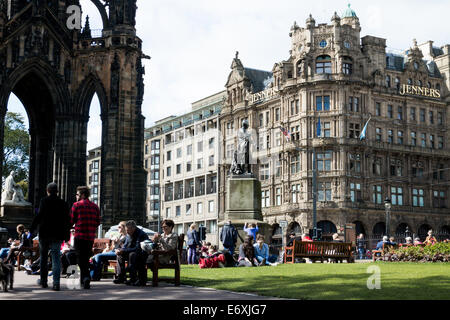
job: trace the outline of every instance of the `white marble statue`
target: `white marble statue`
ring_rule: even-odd
[[[15,172],[11,171],[10,175],[6,178],[3,193],[2,191],[1,205],[6,206],[4,205],[19,206],[27,206],[32,204],[28,202],[26,202],[23,193],[21,186],[15,183],[14,178]]]

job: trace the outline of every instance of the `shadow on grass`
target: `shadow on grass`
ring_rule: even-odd
[[[446,300],[450,299],[450,281],[445,279],[441,276],[432,276],[415,279],[395,278],[381,278],[381,289],[369,290],[367,284],[370,274],[361,273],[353,274],[331,274],[311,275],[277,276],[266,275],[259,277],[250,277],[220,278],[218,274],[217,278],[209,279],[190,277],[182,274],[181,284],[241,292],[248,292],[260,295],[284,298],[297,299],[332,300],[338,299],[371,300],[381,300],[390,299],[397,300],[420,299]]]

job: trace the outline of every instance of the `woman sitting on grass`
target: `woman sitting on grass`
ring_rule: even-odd
[[[239,252],[238,267],[246,266],[245,267],[257,266],[258,262],[255,255],[255,251],[253,245],[253,236],[249,235],[248,234],[245,238],[244,243],[240,245],[239,250]]]

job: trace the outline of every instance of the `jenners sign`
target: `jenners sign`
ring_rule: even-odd
[[[409,85],[403,84],[399,91],[400,95],[414,95],[427,97],[436,98],[441,98],[441,95],[439,90],[426,87],[422,87],[411,85]]]
[[[268,100],[273,98],[277,96],[278,92],[279,91],[274,88],[271,88],[254,94],[250,94],[248,98],[250,103],[254,103],[256,102]]]

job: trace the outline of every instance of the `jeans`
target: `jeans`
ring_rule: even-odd
[[[116,260],[116,255],[114,251],[109,251],[111,252],[102,253],[95,255],[92,259],[93,268],[90,272],[91,279],[94,280],[99,280],[101,277],[102,268],[104,263],[110,260]]]
[[[365,253],[365,248],[358,248],[359,258],[360,259],[364,259],[366,258]]]
[[[1,248],[0,251],[0,259],[5,259],[7,257],[10,250],[10,248]]]
[[[256,255],[256,260],[257,258],[258,262],[263,262],[261,261],[265,258],[262,256]],[[268,258],[267,260],[266,258],[265,265],[269,265],[269,263]]]
[[[85,278],[90,279],[89,264],[89,260],[92,255],[92,250],[94,241],[86,240],[75,238],[74,241],[74,245],[76,253],[77,259],[77,263],[80,269],[80,282],[82,285]]]
[[[197,258],[197,254],[196,247],[198,246],[194,245],[189,245],[188,254],[188,264],[196,264]]]
[[[40,256],[40,275],[41,283],[47,283],[48,273],[48,253],[50,249],[52,263],[53,283],[55,285],[60,283],[61,263],[61,254],[60,250],[62,241],[41,239],[39,240]]]

